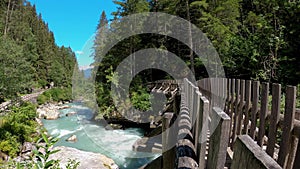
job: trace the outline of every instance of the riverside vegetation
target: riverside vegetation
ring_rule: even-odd
[[[38,169],[55,168],[59,168],[59,160],[50,160],[48,159],[51,154],[58,152],[58,150],[51,150],[52,146],[59,140],[49,137],[44,133],[45,129],[38,125],[35,119],[37,116],[36,109],[36,105],[27,102],[22,104],[19,106],[15,106],[11,108],[8,115],[1,117],[0,132],[0,153],[1,151],[0,165],[8,169],[13,168],[23,169],[24,168],[34,168]],[[29,142],[34,143],[35,147],[32,151],[34,151],[29,155],[29,159],[23,160],[17,160],[16,157],[21,154],[21,147],[22,149],[25,142]],[[74,160],[70,159],[68,165],[67,163],[66,168],[70,169],[74,169],[78,167],[79,163]],[[4,158],[11,158],[8,162],[2,160],[8,160]]]

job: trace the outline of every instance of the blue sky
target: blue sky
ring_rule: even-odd
[[[76,54],[78,61],[80,66],[84,66],[89,65],[93,61],[91,57],[89,57],[91,53],[92,41],[93,34],[95,33],[98,22],[103,9],[106,13],[108,18],[110,19],[112,18],[111,13],[116,11],[116,5],[110,0],[29,0],[31,3],[36,5],[37,12],[42,14],[43,19],[48,25],[51,31],[53,31],[57,45],[62,46],[71,47]]]

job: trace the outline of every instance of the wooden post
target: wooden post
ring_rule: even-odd
[[[245,113],[244,128],[244,132],[242,133],[247,134],[248,134],[249,126],[248,127],[249,121],[249,115],[250,111],[249,113],[251,106],[250,108],[251,104],[251,80],[247,80],[246,83],[246,88],[245,95],[246,99],[245,106]]]
[[[175,155],[171,148],[169,144],[171,140],[169,139],[173,139],[172,136],[172,134],[170,132],[170,126],[171,120],[174,114],[173,113],[169,113],[165,112],[163,116],[162,129],[162,138],[163,158],[163,168],[166,169],[170,169],[174,168],[175,164]]]
[[[257,81],[254,81],[253,85],[253,89],[252,93],[253,97],[252,105],[251,118],[250,137],[255,140],[255,135],[257,115],[258,109],[259,93],[259,84],[261,84]]]
[[[296,96],[296,87],[290,86],[288,86],[286,92],[285,112],[284,117],[284,123],[283,128],[282,139],[280,144],[280,148],[278,160],[278,164],[279,164],[284,168],[286,168],[287,164],[287,162],[290,150],[292,129],[293,129],[294,123],[295,112]]]
[[[265,130],[265,126],[266,128],[265,122],[268,110],[268,105],[269,87],[269,83],[262,83],[261,101],[261,105],[260,118],[259,125],[260,123],[259,129],[257,143],[258,141],[258,145],[262,147],[264,140]]]
[[[197,151],[197,145],[199,133],[201,131],[197,130],[199,129],[199,125],[203,125],[200,122],[200,118],[202,118],[202,116],[200,110],[200,103],[201,93],[197,89],[196,86],[193,94],[194,94],[193,106],[194,106],[194,116],[193,119],[195,120],[191,122],[194,123],[192,129],[193,136],[195,140],[195,148]]]
[[[232,137],[231,148],[233,148],[233,144],[234,144],[236,138],[237,130],[238,121],[240,113],[239,112],[240,96],[240,79],[237,79],[235,82],[235,105],[234,109],[233,124]]]
[[[214,107],[212,113],[211,121],[211,125],[210,129],[216,128],[215,129],[211,135],[210,140],[209,147],[209,151],[207,163],[207,169],[219,169],[224,168],[226,160],[227,148],[229,138],[230,118],[227,114],[220,109],[221,108]]]
[[[231,121],[230,124],[230,137],[228,141],[228,144],[231,145],[232,139],[230,142],[230,138],[232,138],[232,133],[233,135],[232,131],[233,115],[235,103],[235,79],[231,79],[231,92],[230,90],[231,96],[231,104],[229,110],[229,116]]]
[[[197,131],[195,137],[195,147],[198,158],[199,169],[203,169],[206,168],[206,164],[205,160],[206,150],[207,137],[208,127],[208,123],[209,105],[209,101],[203,96],[198,95],[200,103],[200,109],[198,115],[197,124]]]
[[[240,102],[238,108],[238,113],[237,128],[237,135],[241,135],[242,132],[243,116],[244,101],[245,95],[245,80],[241,80],[240,95]]]
[[[229,115],[231,100],[231,91],[230,93],[231,85],[231,79],[227,79],[227,90],[226,88],[227,92],[226,103],[226,107],[225,112]]]
[[[288,159],[286,168],[289,169],[293,169],[294,164],[296,156],[297,150],[299,139],[298,137],[300,136],[296,136],[292,135],[291,141],[291,145],[289,146],[291,146],[290,150],[291,150],[289,153],[289,157]]]
[[[277,125],[279,121],[280,110],[281,92],[281,85],[279,84],[273,84],[272,87],[272,104],[270,121],[270,125],[268,137],[268,143],[266,152],[273,158],[275,145],[276,141],[277,129]]]

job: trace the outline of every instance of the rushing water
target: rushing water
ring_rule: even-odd
[[[136,169],[154,159],[158,154],[145,153],[137,152],[132,151],[132,146],[135,141],[143,136],[143,131],[140,129],[134,128],[123,130],[106,130],[104,126],[97,124],[91,120],[93,116],[93,112],[88,108],[83,106],[79,103],[73,103],[69,104],[70,108],[61,110],[61,118],[52,121],[48,120],[43,120],[44,125],[50,135],[58,137],[59,141],[55,146],[66,146],[76,148],[81,150],[104,154],[114,160],[118,166],[122,169]],[[74,143],[64,141],[69,137],[74,134],[77,136],[78,141]],[[73,111],[77,112],[77,115],[67,117],[66,114]]]

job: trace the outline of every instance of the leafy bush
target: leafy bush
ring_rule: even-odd
[[[7,139],[0,141],[0,150],[5,153],[12,157],[18,156],[17,155],[19,151],[19,148],[21,144],[19,143],[17,139],[18,139],[17,136],[13,136],[9,133],[7,133],[9,132],[5,133],[5,138]]]
[[[0,151],[1,151],[7,154],[12,157],[15,157],[20,150],[19,149],[20,145],[21,145],[26,141],[30,142],[34,140],[35,139],[34,134],[36,131],[37,123],[35,122],[36,112],[36,106],[30,103],[24,103],[18,107],[13,107],[10,112],[7,116],[3,117],[3,121],[1,126],[0,127]]]
[[[133,106],[137,109],[141,111],[146,111],[150,109],[151,105],[150,98],[151,98],[149,93],[147,92],[145,88],[140,87],[139,86],[136,90],[131,93],[131,99]]]
[[[46,96],[42,94],[43,95],[38,96],[37,101],[37,102],[39,105],[46,104],[44,103],[51,101],[49,100],[51,99]]]
[[[67,101],[72,100],[72,92],[71,88],[54,88],[45,92],[37,98],[38,105],[39,104],[45,104],[47,102],[52,102]]]
[[[4,164],[5,168],[10,169],[16,169],[14,168],[21,169],[26,169],[30,168],[39,169],[59,169],[60,165],[59,164],[60,160],[49,160],[50,155],[56,153],[61,150],[51,150],[51,147],[59,140],[56,138],[48,138],[43,132],[40,139],[36,142],[37,147],[38,148],[33,151],[34,154],[31,160],[29,160],[21,162],[11,161],[6,164]],[[68,162],[65,167],[67,169],[77,169],[80,163],[75,160],[69,159]],[[39,143],[46,143],[43,146]],[[42,149],[45,151],[38,151]]]

